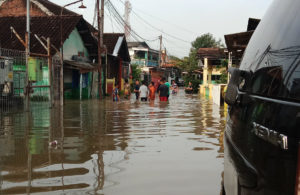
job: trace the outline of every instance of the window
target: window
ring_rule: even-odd
[[[3,69],[5,68],[5,64],[4,61],[0,61],[0,68]]]

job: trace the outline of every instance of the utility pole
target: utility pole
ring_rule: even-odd
[[[98,30],[98,62],[99,80],[99,96],[101,100],[102,98],[102,91],[103,93],[102,84],[102,60],[101,55],[103,52],[103,36],[104,18],[104,0],[101,0],[101,14],[99,9],[100,5],[100,0],[97,0],[97,12]]]
[[[24,90],[25,94],[25,107],[26,111],[29,111],[29,95],[30,91],[29,87],[29,83],[28,68],[29,68],[28,65],[30,50],[30,0],[27,0],[26,3],[27,14],[26,17],[26,28],[25,41],[26,47],[25,51],[26,59],[26,69],[25,82],[25,86]]]
[[[159,36],[160,41],[160,45],[159,56],[159,67],[161,67],[162,62],[161,64],[162,52],[162,35]]]
[[[130,14],[132,9],[131,4],[129,1],[130,0],[126,0],[125,3],[125,23],[124,30],[125,36],[127,40],[128,41],[130,37],[131,30],[130,21]]]

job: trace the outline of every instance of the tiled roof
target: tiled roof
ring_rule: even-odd
[[[81,16],[65,16],[61,18],[57,16],[51,16],[49,17],[31,17],[31,23],[30,27],[31,31],[30,42],[31,52],[38,53],[42,53],[46,54],[45,50],[33,35],[36,34],[40,37],[50,38],[51,44],[53,44],[56,48],[60,48],[60,25],[62,21],[63,30],[62,37],[63,43],[67,39],[71,32],[74,30],[76,26],[82,18]],[[13,27],[16,31],[21,36],[24,41],[25,39],[26,21],[26,17],[0,17],[0,47],[4,48],[24,51],[25,49],[23,45],[19,41],[9,27]]]
[[[130,58],[128,48],[127,42],[124,33],[104,33],[103,38],[103,44],[106,46],[108,54],[113,54],[114,50],[119,38],[122,37],[124,37],[122,45],[119,52],[119,57],[121,57],[124,61],[129,62],[130,62]]]
[[[146,42],[128,42],[128,46],[129,48],[134,47],[145,47],[150,49],[150,48]]]
[[[200,58],[217,59],[221,59],[225,57],[224,49],[218,48],[200,48],[197,53]]]
[[[103,38],[103,43],[106,47],[109,54],[113,54],[114,49],[119,38],[120,37],[125,36],[124,33],[104,33]]]
[[[60,15],[61,13],[62,6],[60,6],[47,0],[34,0],[37,1],[45,7],[51,12],[55,15]],[[63,15],[67,15],[78,16],[78,14],[69,10],[65,8],[63,10]]]
[[[224,35],[226,44],[227,47],[230,52],[233,52],[233,56],[238,57],[236,58],[241,58],[252,36],[254,32],[255,31],[246,31],[248,32],[244,32],[232,34]]]

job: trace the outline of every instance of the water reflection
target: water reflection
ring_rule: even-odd
[[[193,96],[180,93],[167,103],[161,103],[157,101],[152,103],[143,103],[132,100],[114,103],[109,100],[100,102],[96,100],[83,102],[73,101],[68,101],[63,109],[47,109],[39,104],[33,105],[32,112],[1,115],[0,124],[0,194],[27,194],[36,193],[71,194],[75,193],[102,194],[180,194],[188,192],[192,194],[215,194],[220,184],[223,160],[223,147],[224,111],[207,100]],[[58,144],[49,146],[56,139]]]

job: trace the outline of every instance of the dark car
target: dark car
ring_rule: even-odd
[[[230,69],[231,77],[225,98],[228,105],[228,115],[224,138],[224,172],[223,193],[230,195],[300,195],[300,71],[300,0],[275,0],[255,31],[248,45],[239,69],[234,68]]]
[[[181,78],[179,78],[177,82],[178,87],[184,87],[184,80]]]

